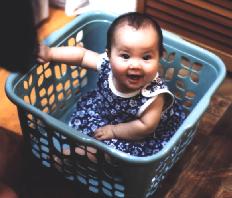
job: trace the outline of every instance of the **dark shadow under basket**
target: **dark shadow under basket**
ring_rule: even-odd
[[[82,185],[95,194],[103,194],[109,197],[148,197],[153,194],[166,174],[179,158],[195,134],[199,120],[207,108],[212,96],[225,77],[225,67],[222,61],[212,53],[192,44],[169,32],[163,31],[165,52],[161,62],[163,68],[161,72],[164,76],[170,89],[176,96],[178,100],[183,106],[188,116],[176,133],[160,152],[154,155],[146,157],[135,157],[116,150],[71,128],[67,124],[67,119],[71,112],[78,97],[83,93],[95,87],[97,75],[94,71],[83,69],[77,66],[69,66],[65,64],[52,62],[41,66],[36,64],[26,75],[12,74],[8,77],[6,84],[6,93],[13,103],[17,105],[21,125],[26,144],[41,164],[49,168],[55,169],[66,178]],[[104,52],[106,41],[106,33],[110,24],[115,17],[110,14],[99,12],[91,12],[79,16],[63,28],[49,36],[44,42],[49,46],[76,45],[76,35],[83,43],[86,48],[99,52]]]

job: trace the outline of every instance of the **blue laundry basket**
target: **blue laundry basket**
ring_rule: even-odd
[[[109,197],[149,197],[155,192],[159,184],[184,151],[196,132],[199,121],[209,105],[212,96],[225,77],[225,67],[222,61],[215,55],[210,52],[190,43],[171,33],[163,30],[165,52],[160,63],[162,67],[161,72],[165,78],[170,89],[176,96],[178,101],[182,104],[188,116],[175,134],[160,152],[151,156],[143,157],[132,156],[114,149],[100,142],[73,129],[67,125],[67,120],[79,96],[83,93],[95,87],[97,75],[94,71],[83,69],[75,65],[70,66],[62,63],[52,62],[43,65],[39,64],[34,64],[31,70],[26,75],[12,74],[8,77],[6,84],[6,92],[11,101],[17,105],[19,116],[25,143],[35,157],[44,167],[51,168],[57,171],[69,180],[85,187],[94,194],[103,195]],[[44,42],[50,46],[77,45],[76,36],[83,42],[86,48],[102,53],[106,45],[106,33],[110,24],[115,17],[109,13],[91,12],[79,16],[60,30],[50,35]]]

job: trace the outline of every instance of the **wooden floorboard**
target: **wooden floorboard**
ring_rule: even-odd
[[[210,198],[214,197],[221,198],[232,197],[232,157],[231,153],[232,145],[232,108],[231,104],[219,121],[209,134],[201,133],[201,129],[200,127],[194,139],[187,149],[180,161],[175,165],[170,173],[162,183],[159,189],[154,197],[164,197],[166,198],[173,197]]]

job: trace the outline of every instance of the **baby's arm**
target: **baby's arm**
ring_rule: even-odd
[[[160,119],[164,103],[164,98],[162,94],[160,94],[149,106],[138,119],[126,123],[122,123],[115,125],[107,125],[96,130],[95,134],[95,138],[100,140],[116,138],[118,139],[137,140],[142,139],[154,132],[155,128],[158,126]]]
[[[50,62],[48,61],[53,61],[65,63],[73,65],[77,64],[86,68],[91,68],[96,70],[97,68],[97,63],[101,55],[97,53],[87,49],[80,46],[69,46],[55,47],[51,47],[51,48],[45,45],[41,44],[40,44],[39,48],[38,59],[37,57],[38,62],[43,63]]]

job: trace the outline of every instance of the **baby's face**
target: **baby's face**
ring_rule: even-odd
[[[151,26],[147,26],[139,29],[134,28],[125,24],[120,27],[118,27],[114,35],[114,40],[111,49],[110,58],[111,68],[112,66],[113,80],[114,84],[117,90],[125,93],[134,91],[138,90],[148,83],[153,80],[157,73],[159,64],[159,57],[158,38],[157,33]]]

